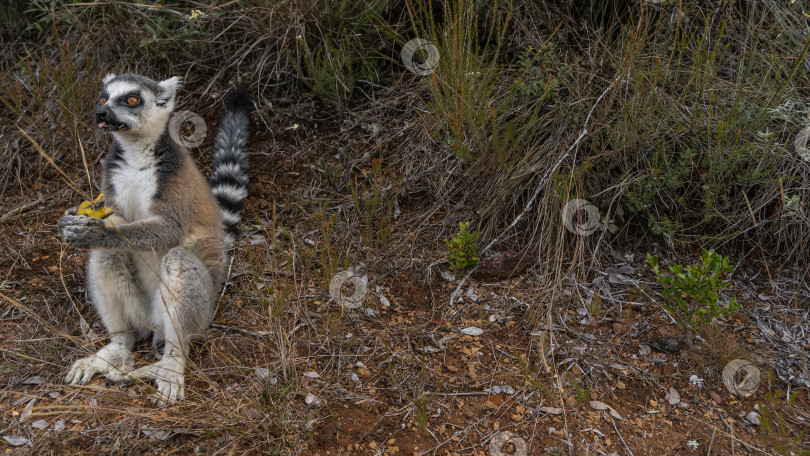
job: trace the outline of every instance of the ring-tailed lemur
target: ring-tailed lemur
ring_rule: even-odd
[[[214,146],[213,174],[208,184],[187,150],[173,140],[168,127],[181,79],[175,77],[159,82],[133,74],[110,75],[104,77],[95,117],[99,128],[113,133],[115,141],[102,163],[104,201],[115,214],[103,220],[86,216],[66,215],[57,223],[61,234],[72,246],[91,250],[88,268],[88,280],[91,299],[111,336],[109,343],[96,354],[76,361],[65,379],[68,383],[85,384],[97,373],[104,373],[109,380],[150,379],[156,382],[159,404],[172,403],[184,397],[184,370],[191,340],[202,337],[213,319],[216,294],[225,281],[228,251],[233,244],[248,183],[246,146],[249,124],[247,92],[238,89],[230,95]],[[132,349],[136,340],[151,333],[164,344],[162,359],[151,365],[133,371]]]

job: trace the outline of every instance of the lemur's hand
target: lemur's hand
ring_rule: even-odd
[[[58,227],[64,240],[77,248],[88,249],[100,246],[107,233],[103,220],[96,218],[84,216],[67,215],[61,218],[58,223]]]

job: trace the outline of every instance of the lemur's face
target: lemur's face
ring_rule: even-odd
[[[175,77],[159,82],[141,76],[130,74],[123,74],[119,75],[109,74],[103,78],[103,86],[98,98],[95,116],[98,127],[104,130],[133,135],[151,135],[163,133],[174,106],[175,96],[177,89],[180,85],[180,78]]]

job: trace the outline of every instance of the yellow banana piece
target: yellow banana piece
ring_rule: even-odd
[[[85,201],[80,204],[76,214],[79,215],[84,215],[90,217],[102,219],[106,218],[112,215],[113,211],[104,205],[103,197],[103,193],[100,193],[93,202]]]

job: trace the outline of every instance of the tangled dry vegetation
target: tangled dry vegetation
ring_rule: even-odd
[[[567,1],[322,0],[136,3],[11,0],[0,7],[0,139],[0,241],[4,254],[0,259],[0,434],[15,453],[394,454],[485,454],[509,432],[526,442],[528,454],[807,454],[808,378],[808,196],[808,17],[801,0],[753,0],[696,2],[663,0]],[[199,114],[214,132],[225,92],[234,84],[247,86],[254,101],[251,187],[240,244],[208,340],[191,354],[188,401],[166,410],[151,407],[151,385],[67,387],[60,382],[70,361],[101,344],[105,332],[84,294],[86,254],[61,245],[53,226],[62,212],[98,184],[98,162],[110,141],[90,120],[101,77],[108,72],[135,72],[159,79],[178,74],[185,79],[179,107]],[[643,260],[648,251],[666,262],[694,263],[701,248],[716,249],[736,264],[720,300],[736,297],[740,309],[717,318],[698,332],[699,349],[655,352],[656,340],[682,336],[660,305],[660,288]],[[467,236],[479,258],[512,251],[526,272],[508,279],[484,277],[457,261],[448,247],[461,222],[476,234]],[[751,397],[731,396],[722,384],[722,367],[735,358],[749,359],[763,371],[762,385]],[[359,310],[346,311],[329,297],[329,284],[337,272],[349,269],[366,278],[368,292]],[[401,49],[415,37],[435,44],[439,59],[436,70],[420,76],[402,66]],[[206,167],[210,138],[191,152]],[[587,200],[578,212],[565,212],[570,200]],[[148,347],[141,346],[136,362],[152,359]],[[617,417],[592,404],[610,404]],[[521,452],[517,439],[503,451]]]

